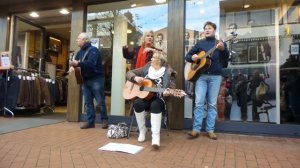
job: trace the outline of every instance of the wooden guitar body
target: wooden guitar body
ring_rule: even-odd
[[[187,74],[186,76],[185,74],[186,80],[190,81],[195,82],[201,74],[202,73],[210,67],[211,63],[211,59],[206,57],[205,56],[205,51],[203,51],[199,53],[198,56],[200,59],[198,62],[191,63],[190,65],[186,65],[186,66],[190,66],[189,70]],[[189,68],[184,68],[187,69]]]
[[[198,61],[194,63],[186,63],[185,68],[185,73],[184,75],[186,80],[193,82],[195,82],[201,74],[202,73],[210,67],[211,63],[211,59],[212,55],[216,48],[216,46],[213,47],[213,48],[206,52],[205,51],[201,51],[198,55],[199,61]],[[228,41],[236,38],[237,34],[233,34],[229,36],[222,42],[226,42]]]
[[[154,93],[152,92],[146,91],[142,91],[142,88],[145,87],[154,87],[154,84],[149,80],[144,80],[142,84],[138,84],[128,81],[126,81],[123,91],[123,95],[124,99],[129,100],[131,100],[137,97],[141,98],[142,99],[150,100],[154,95]]]
[[[83,79],[81,73],[81,68],[79,67],[74,67],[75,75],[77,83],[77,84],[81,85],[83,83]]]
[[[171,96],[179,97],[180,98],[186,95],[186,94],[183,90],[173,89],[159,88],[155,87],[155,85],[152,81],[148,79],[144,79],[142,83],[141,84],[137,84],[129,81],[126,81],[123,91],[123,95],[124,99],[129,100],[135,99],[137,97],[142,99],[149,100],[156,94],[154,93],[162,93],[166,90],[168,90]]]

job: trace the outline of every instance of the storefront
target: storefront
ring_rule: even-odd
[[[91,3],[73,3],[72,12],[72,25],[70,45],[70,50],[79,51],[74,40],[81,31],[89,32],[93,39],[93,44],[101,50],[106,74],[106,102],[111,121],[129,120],[131,103],[123,99],[122,93],[126,70],[130,70],[130,61],[123,58],[122,47],[127,44],[130,50],[139,45],[140,39],[145,32],[153,30],[155,35],[156,46],[167,52],[169,62],[178,73],[176,80],[177,88],[188,90],[192,88],[191,83],[184,80],[184,54],[202,38],[203,24],[207,21],[211,21],[217,24],[217,35],[219,39],[230,39],[226,42],[230,51],[230,58],[228,67],[223,72],[224,81],[221,87],[226,90],[222,100],[224,105],[219,107],[217,127],[218,131],[251,133],[252,134],[266,134],[299,135],[300,113],[299,85],[300,81],[299,49],[300,41],[300,9],[298,0],[289,0],[285,1],[269,0],[262,1],[256,0],[247,1],[243,0],[212,1],[204,0],[169,0],[165,2],[137,0],[108,2],[95,0]],[[168,108],[169,121],[171,129],[189,129],[192,123],[193,95],[191,93],[183,99],[172,99]],[[69,81],[68,120],[73,121],[84,120],[84,109],[81,105],[79,86]],[[229,38],[233,34],[237,34],[236,38]]]

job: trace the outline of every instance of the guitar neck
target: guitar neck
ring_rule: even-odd
[[[215,51],[216,47],[216,45],[208,51],[206,53],[204,56],[204,57],[208,57]],[[224,40],[223,39],[223,43],[224,43],[233,39],[237,36],[235,34],[234,36],[232,35],[228,37]]]
[[[213,48],[212,48],[207,52],[206,53],[204,57],[208,57],[215,51],[216,47],[215,45]]]
[[[148,87],[143,87],[142,86],[141,91],[156,92],[161,93],[165,91],[167,89],[162,88]]]

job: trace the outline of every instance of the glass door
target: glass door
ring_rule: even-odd
[[[44,69],[42,63],[44,50],[45,38],[45,28],[41,26],[35,24],[23,18],[16,16],[14,18],[14,30],[12,56],[12,64],[16,67],[30,69],[40,70]]]

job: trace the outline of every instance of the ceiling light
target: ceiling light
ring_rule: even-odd
[[[250,4],[246,4],[243,6],[245,9],[250,7]]]
[[[155,0],[156,3],[165,3],[167,1],[165,0]]]
[[[134,42],[132,41],[131,40],[130,45],[134,45]]]
[[[127,32],[128,34],[132,33],[132,30],[128,29]]]
[[[53,40],[61,42],[59,41],[62,41],[58,39],[53,37],[48,37]]]
[[[35,17],[39,17],[39,14],[35,12],[31,12],[29,15],[32,17],[37,18]]]
[[[135,2],[134,4],[131,4],[131,7],[136,7],[136,6]]]
[[[59,11],[60,13],[65,15],[70,13],[68,9],[62,8],[64,9],[62,9]]]

